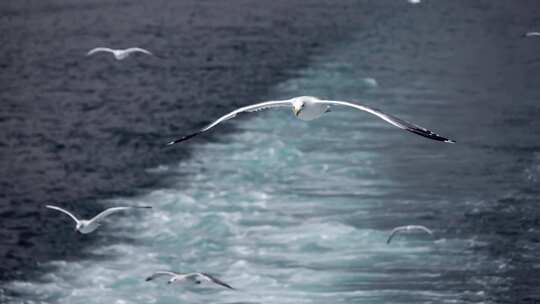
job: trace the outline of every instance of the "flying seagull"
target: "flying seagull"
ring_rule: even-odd
[[[225,121],[233,118],[240,113],[253,112],[269,108],[282,107],[290,107],[296,117],[302,120],[309,121],[317,118],[330,111],[330,106],[345,106],[354,108],[358,110],[364,111],[374,115],[397,127],[427,138],[448,143],[455,143],[455,141],[441,136],[431,131],[419,126],[372,108],[361,105],[343,101],[323,100],[316,97],[308,96],[301,96],[285,100],[271,101],[263,102],[237,109],[225,115],[198,131],[175,140],[168,143],[170,145],[187,140],[211,129],[217,125]]]
[[[158,277],[165,276],[170,277],[168,284],[176,282],[181,282],[190,281],[199,284],[203,281],[211,282],[220,285],[229,289],[235,289],[223,281],[222,281],[206,273],[199,272],[189,273],[179,273],[168,271],[159,271],[146,278],[146,281],[150,281]]]
[[[408,0],[409,3],[414,4],[418,4],[422,1],[420,0]]]
[[[525,37],[529,37],[540,36],[540,32],[528,32],[524,34]]]
[[[378,83],[376,79],[374,78],[368,77],[363,79],[364,84],[365,84],[369,87],[374,88],[378,86]]]
[[[134,47],[126,49],[114,49],[102,47],[98,47],[91,50],[87,53],[87,56],[93,55],[94,53],[101,52],[108,52],[112,53],[117,60],[122,60],[129,56],[130,54],[135,53],[137,52],[142,53],[149,55],[154,55],[149,51],[138,47]]]
[[[61,212],[66,214],[74,220],[76,224],[76,231],[82,234],[87,234],[92,232],[97,229],[100,225],[102,220],[103,220],[108,216],[114,213],[121,211],[130,209],[143,208],[147,209],[152,208],[148,206],[132,207],[115,207],[107,209],[97,215],[91,219],[87,220],[79,219],[71,213],[66,210],[56,206],[50,205],[46,205],[46,208],[53,209]]]
[[[387,240],[387,244],[389,244],[394,236],[399,232],[404,231],[420,230],[425,232],[431,235],[433,235],[433,233],[431,230],[424,226],[418,225],[409,225],[405,226],[400,226],[393,229],[388,239]]]

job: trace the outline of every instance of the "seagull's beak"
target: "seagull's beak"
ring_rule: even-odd
[[[298,116],[301,111],[301,108],[298,108],[294,107],[293,110],[294,115],[297,116]]]

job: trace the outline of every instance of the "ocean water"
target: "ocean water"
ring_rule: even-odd
[[[96,242],[82,251],[95,258],[78,260],[57,260],[40,265],[52,271],[33,280],[11,281],[5,286],[17,295],[3,295],[7,303],[395,303],[533,303],[540,300],[539,260],[537,253],[540,248],[540,212],[537,207],[540,188],[539,105],[540,89],[534,84],[540,75],[540,65],[531,63],[540,47],[518,37],[524,27],[518,22],[506,24],[502,32],[492,30],[497,18],[514,12],[502,1],[457,15],[447,14],[454,6],[438,10],[426,2],[426,10],[383,21],[371,29],[362,30],[311,59],[307,67],[291,72],[294,76],[268,89],[268,99],[310,95],[362,102],[434,130],[459,142],[453,145],[434,142],[397,129],[366,113],[337,108],[320,119],[310,122],[297,121],[289,110],[275,110],[243,115],[229,122],[236,130],[219,136],[219,127],[210,141],[194,139],[190,144],[191,157],[173,163],[146,168],[147,172],[167,181],[170,186],[157,188],[135,197],[116,197],[101,201],[103,206],[130,205],[152,205],[151,212],[128,213],[112,218],[96,232]],[[167,285],[165,281],[145,282],[145,277],[158,270],[209,272],[238,289],[233,291],[209,285]],[[434,237],[415,233],[399,235],[387,246],[386,239],[394,226],[420,223],[433,229]],[[440,19],[444,26],[436,29],[426,27],[426,22]],[[379,85],[363,81],[373,77]],[[170,149],[183,150],[181,144]]]

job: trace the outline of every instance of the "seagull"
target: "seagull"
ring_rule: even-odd
[[[409,3],[413,4],[417,4],[421,3],[421,0],[408,0]]]
[[[150,51],[137,47],[127,48],[129,49],[114,49],[102,47],[98,47],[91,50],[87,53],[87,56],[93,55],[94,53],[101,52],[108,52],[112,53],[117,60],[122,60],[129,56],[132,53],[137,53],[135,52],[143,53],[149,55],[153,55]]]
[[[378,84],[377,80],[373,78],[367,77],[368,78],[364,78],[363,81],[368,87],[374,88],[378,86]]]
[[[214,283],[230,289],[234,290],[234,288],[222,281],[206,273],[199,272],[187,273],[179,273],[168,271],[158,271],[151,275],[152,276],[147,277],[145,281],[150,281],[158,277],[167,276],[172,277],[168,281],[168,285],[177,281],[180,282],[191,281],[197,284],[201,284],[202,280]]]
[[[46,205],[46,208],[53,209],[61,212],[66,214],[74,220],[76,224],[76,231],[82,234],[87,234],[92,232],[97,229],[100,225],[102,220],[108,216],[114,213],[125,210],[137,208],[143,208],[147,209],[152,208],[148,206],[132,207],[117,207],[109,208],[103,211],[91,219],[89,220],[83,220],[76,217],[71,213],[66,210],[56,206],[50,205]]]
[[[524,34],[525,37],[529,37],[540,36],[540,32],[528,32]]]
[[[317,118],[330,111],[330,106],[345,106],[370,113],[397,127],[427,138],[448,143],[455,143],[455,141],[441,136],[431,131],[419,126],[372,108],[365,106],[344,101],[323,100],[312,96],[301,96],[285,100],[271,101],[263,102],[240,108],[225,115],[208,125],[194,133],[190,134],[169,142],[167,145],[172,145],[189,139],[207,131],[219,124],[235,117],[241,113],[250,112],[254,112],[265,109],[279,107],[290,107],[297,118],[305,121],[309,121]]]
[[[394,236],[398,233],[398,232],[403,231],[420,230],[425,232],[431,235],[433,235],[433,233],[431,230],[424,226],[418,225],[408,225],[406,226],[400,226],[393,229],[388,239],[387,240],[387,244],[389,244]]]

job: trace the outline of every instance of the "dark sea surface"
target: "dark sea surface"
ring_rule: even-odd
[[[145,169],[162,164],[176,163],[191,154],[189,143],[174,149],[163,149],[164,144],[175,137],[199,127],[228,110],[266,97],[269,87],[309,63],[309,56],[323,51],[323,47],[346,36],[361,24],[348,9],[353,1],[345,1],[337,6],[318,1],[306,4],[283,1],[260,3],[253,1],[192,1],[26,1],[1,4],[2,18],[0,94],[2,105],[0,120],[1,202],[1,221],[0,276],[5,279],[24,277],[27,270],[35,268],[39,262],[79,255],[78,248],[88,242],[69,242],[49,236],[65,232],[43,207],[44,203],[73,204],[82,214],[92,214],[103,207],[98,200],[119,195],[130,195],[163,183],[163,178],[148,173]],[[152,50],[157,57],[136,56],[120,62],[108,55],[84,56],[86,52],[96,46],[126,47],[139,46]],[[338,25],[330,16],[343,13]]]
[[[0,102],[0,258],[0,302],[13,303],[357,303],[540,303],[540,120],[540,38],[523,38],[523,32],[540,30],[540,5],[535,1],[424,1],[416,6],[403,1],[29,1],[0,3]],[[396,129],[367,114],[339,108],[313,122],[297,121],[287,109],[248,114],[178,146],[163,148],[165,142],[195,130],[236,107],[268,99],[287,98],[301,94],[363,102],[458,140],[456,145],[437,143]],[[93,234],[77,236],[69,219],[43,207],[47,202],[61,206],[88,218],[106,207],[122,205],[153,205],[153,210],[114,217]],[[205,286],[177,286],[143,281],[155,270],[202,271],[213,273],[240,290],[236,292]],[[133,56],[119,62],[104,54],[86,57],[85,52],[97,46],[149,48],[156,56]],[[394,226],[420,223],[434,229],[434,238],[420,234],[400,234],[389,246],[384,242]]]

